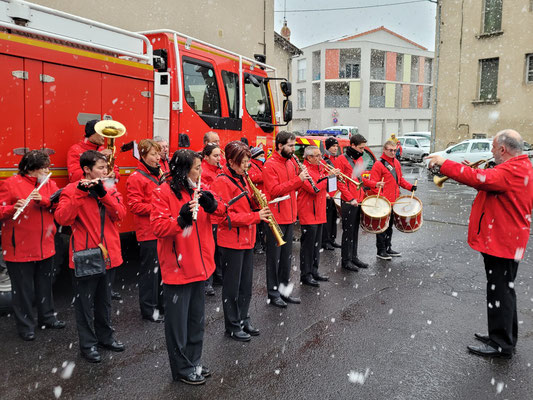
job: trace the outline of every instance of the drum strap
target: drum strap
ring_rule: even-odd
[[[393,176],[397,184],[399,184],[398,181],[398,177],[395,169],[390,163],[383,159],[381,159],[381,161],[383,164],[389,171]]]
[[[352,169],[352,172],[355,168],[355,164],[352,158],[349,156],[345,154],[343,155],[350,165]],[[361,176],[357,176],[356,178],[360,181],[361,181]]]

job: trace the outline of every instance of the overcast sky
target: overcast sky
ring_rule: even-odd
[[[301,48],[320,42],[331,39],[363,32],[383,26],[433,51],[434,49],[436,4],[426,0],[411,2],[412,0],[274,0],[275,8],[275,30],[279,33],[283,24],[283,12],[285,3],[287,11],[286,15],[288,26],[291,31],[291,42]],[[293,10],[326,9],[352,7],[364,7],[373,6],[371,8],[331,11],[303,12],[289,12]],[[404,4],[374,7],[380,5],[392,4],[394,3],[404,3]]]

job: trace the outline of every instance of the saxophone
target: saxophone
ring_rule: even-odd
[[[273,216],[268,216],[268,224],[277,242],[277,246],[279,247],[287,243],[283,239],[283,234],[278,224]],[[260,191],[253,183],[250,178],[247,172],[245,172],[245,176],[248,183],[253,192],[254,198],[255,196],[256,201],[261,209],[268,207],[268,202],[264,201]]]

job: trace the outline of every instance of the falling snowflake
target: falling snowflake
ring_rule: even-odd
[[[368,367],[364,373],[351,370],[348,374],[348,379],[350,383],[357,383],[361,385],[363,385],[368,377],[370,372],[371,371]]]

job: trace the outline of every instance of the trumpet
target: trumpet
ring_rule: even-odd
[[[20,208],[18,208],[13,217],[13,220],[16,220],[28,205],[31,201],[31,192],[30,194],[25,200],[23,204]],[[46,184],[50,177],[51,177],[52,173],[50,172],[42,181],[39,186],[35,189],[37,192]]]
[[[338,179],[344,184],[346,179],[347,180],[353,184],[356,185],[356,189],[359,189],[362,184],[362,182],[358,182],[339,171],[340,176],[342,176]],[[323,161],[321,161],[321,164],[325,167],[328,172],[332,172],[335,168],[331,166]]]
[[[126,129],[124,125],[117,121],[109,120],[103,120],[97,123],[96,123],[94,128],[96,133],[108,139],[107,144],[107,149],[111,149],[111,154],[108,159],[108,173],[113,172],[115,159],[115,139],[122,136],[126,133]]]
[[[445,182],[450,178],[446,176],[439,176],[435,175],[433,178],[433,182],[437,187],[442,188],[444,183]],[[495,157],[490,157],[492,158],[480,160],[469,165],[468,166],[472,168],[477,168],[481,165],[489,162]],[[431,171],[437,174],[440,169],[440,168],[437,169],[432,169]]]
[[[306,168],[300,161],[296,155],[294,154],[293,153],[293,158],[296,162],[301,171],[305,170]],[[316,194],[317,193],[321,190],[317,188],[312,178],[310,176],[308,180],[308,181]]]
[[[273,216],[268,216],[268,224],[277,242],[277,246],[279,247],[287,243],[283,239],[283,234],[278,224]],[[245,177],[249,185],[253,192],[255,198],[257,202],[261,209],[268,207],[268,203],[264,201],[260,191],[253,183],[250,178],[247,172],[245,170]]]
[[[196,222],[199,209],[199,204],[198,202],[201,185],[201,175],[200,173],[198,180],[197,186],[194,195],[194,200],[198,201],[197,202],[192,212],[192,218],[194,222],[195,220]]]

